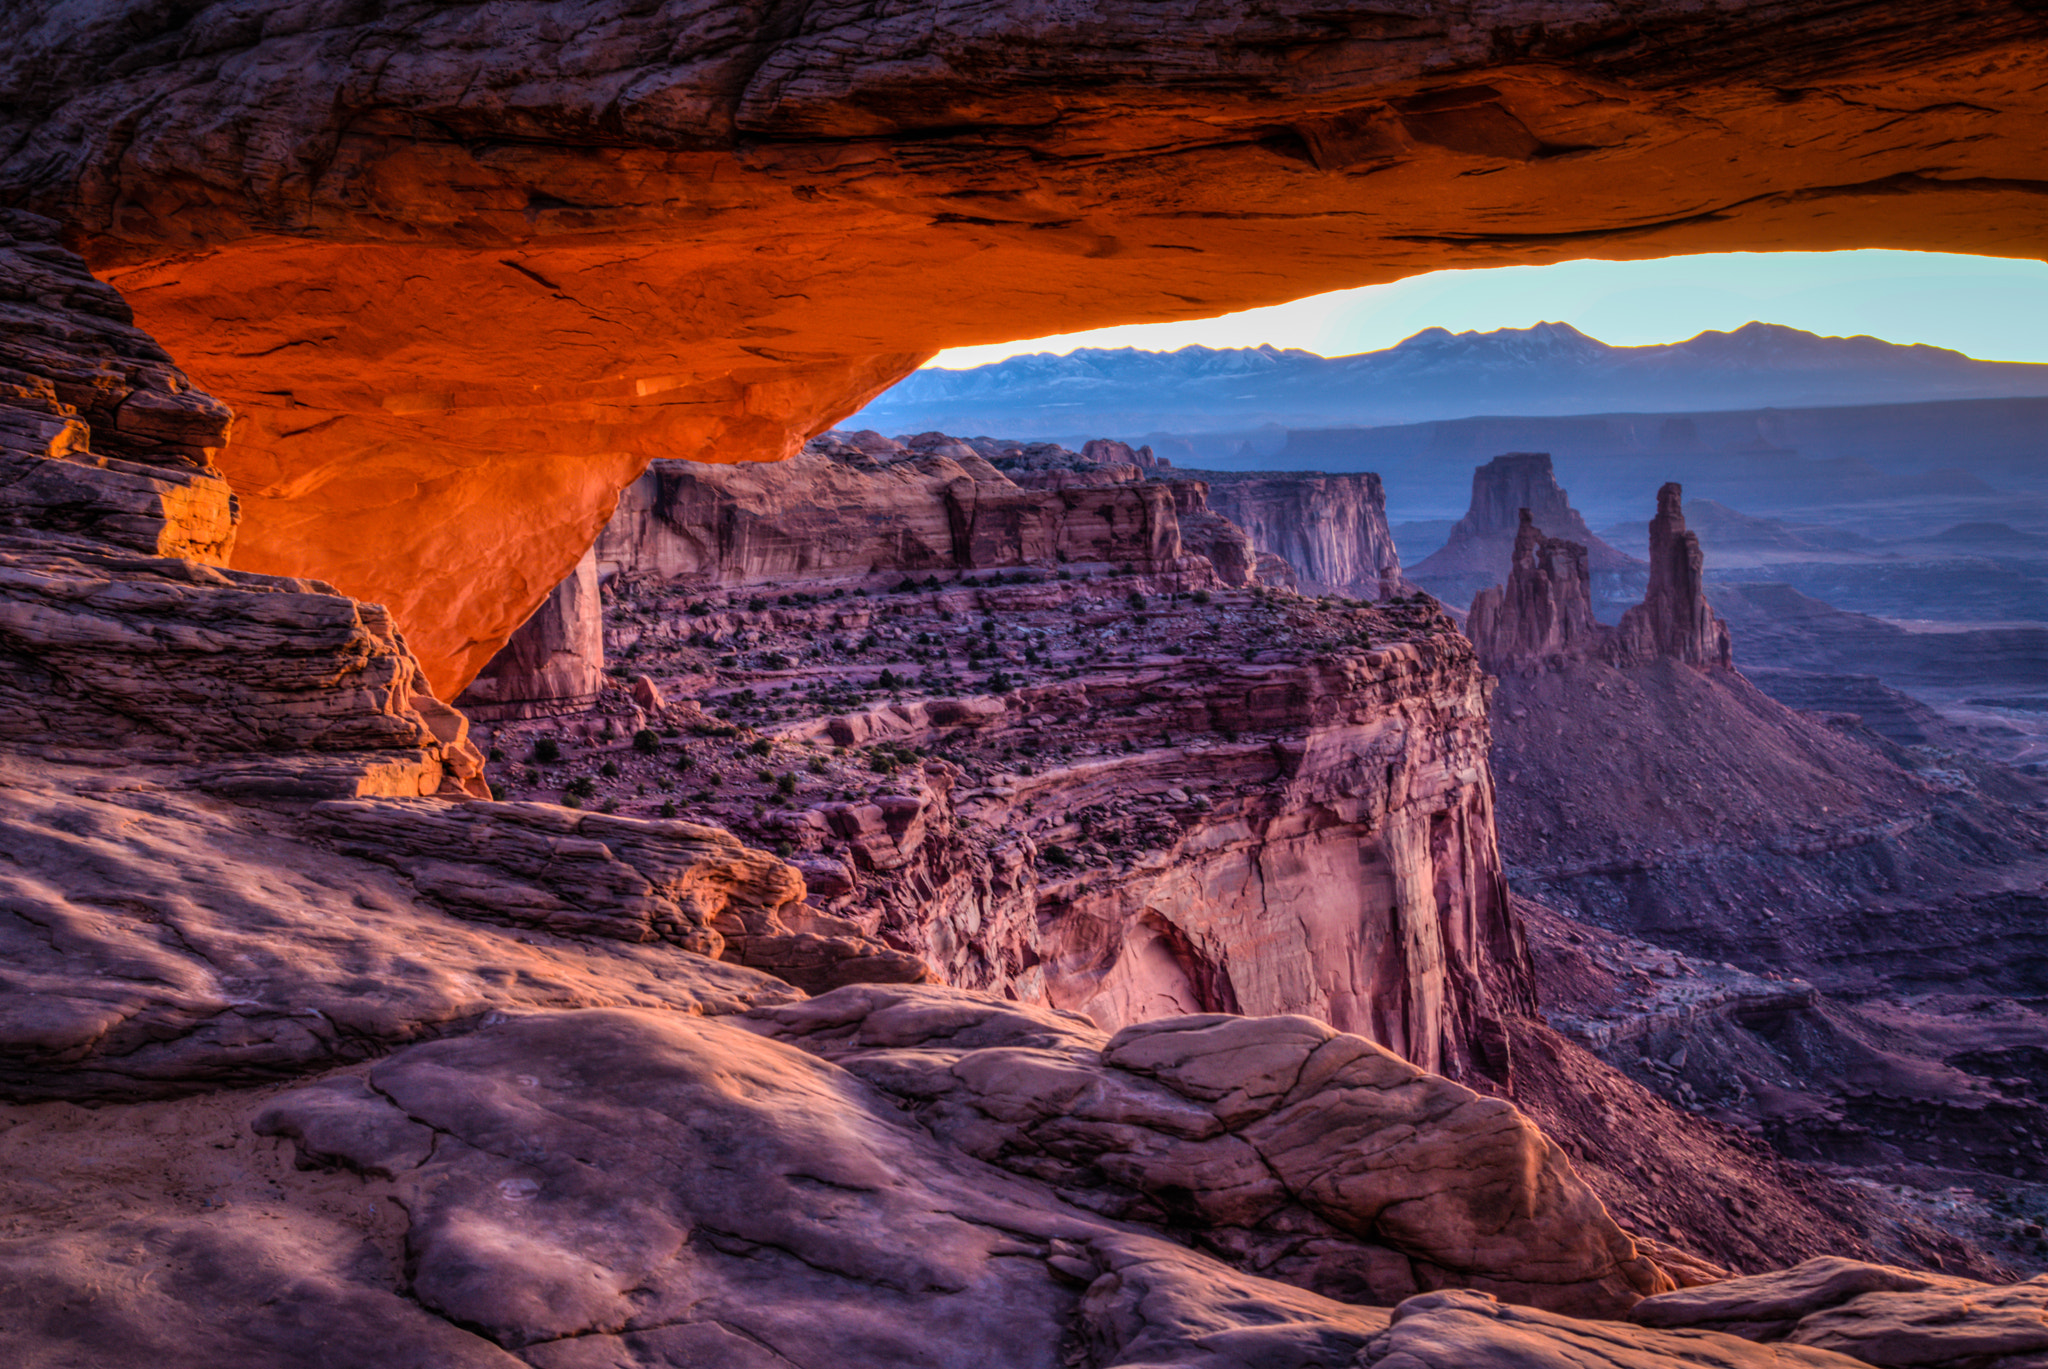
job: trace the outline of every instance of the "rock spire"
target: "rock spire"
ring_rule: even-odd
[[[1547,664],[1597,657],[1624,668],[1666,659],[1705,669],[1733,669],[1729,631],[1707,603],[1703,587],[1703,555],[1696,535],[1686,530],[1679,484],[1667,483],[1659,490],[1657,515],[1650,524],[1651,573],[1645,600],[1625,612],[1617,629],[1596,622],[1591,609],[1589,548],[1574,539],[1546,536],[1529,507],[1521,508],[1507,583],[1481,589],[1473,601],[1466,630],[1483,664],[1492,671],[1526,670]]]
[[[1588,547],[1567,538],[1546,536],[1535,523],[1530,508],[1521,508],[1511,570],[1506,586],[1482,589],[1473,602],[1467,630],[1483,662],[1493,671],[1555,658],[1579,658],[1600,647],[1606,631],[1594,618],[1591,605]]]
[[[1696,534],[1686,529],[1680,484],[1670,481],[1659,489],[1657,515],[1650,521],[1650,580],[1644,602],[1623,614],[1613,652],[1618,664],[1633,664],[1666,657],[1703,668],[1733,669],[1728,627],[1712,612],[1703,589],[1703,554]]]

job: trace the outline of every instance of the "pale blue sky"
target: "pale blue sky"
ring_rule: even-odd
[[[1757,319],[1828,335],[1869,334],[1902,343],[1931,343],[1984,359],[2048,362],[2048,264],[2038,261],[1868,249],[1830,253],[1730,253],[1630,262],[1593,261],[1432,273],[1387,285],[1338,292],[1206,320],[1128,326],[944,352],[930,364],[961,369],[1023,353],[1126,346],[1165,351],[1196,343],[1221,348],[1271,344],[1336,356],[1388,347],[1426,327],[1486,330],[1560,320],[1615,346],[1666,343]]]

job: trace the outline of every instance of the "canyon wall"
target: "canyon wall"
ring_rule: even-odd
[[[222,467],[245,503],[238,563],[253,572],[313,576],[392,611],[438,691],[452,697],[565,576],[650,457],[782,457],[940,348],[1136,321],[1202,316],[1446,268],[1704,251],[1889,247],[2032,254],[2044,228],[2035,178],[2048,41],[2039,12],[2009,0],[1746,0],[1575,6],[1460,2],[1357,18],[1293,0],[1215,15],[1118,0],[1070,17],[953,0],[929,10],[564,0],[425,7],[388,0],[254,12],[230,2],[102,8],[28,0],[0,14],[0,197],[48,214],[243,426]]]
[[[1108,1033],[1074,1015],[931,985],[924,962],[813,906],[801,867],[700,822],[489,799],[463,716],[434,698],[388,613],[317,584],[219,567],[237,512],[217,466],[230,415],[183,376],[41,220],[5,212],[0,227],[0,457],[7,475],[0,549],[0,1116],[10,1163],[0,1169],[0,1289],[19,1314],[0,1324],[0,1361],[165,1369],[618,1363],[669,1367],[760,1362],[761,1345],[803,1367],[1063,1363],[1068,1343],[1144,1344],[1092,1356],[1103,1365],[1211,1354],[1215,1321],[1193,1328],[1152,1301],[1217,1308],[1252,1341],[1226,1368],[1357,1352],[1392,1319],[1374,1306],[1450,1286],[1573,1314],[1616,1315],[1676,1280],[1614,1221],[1553,1142],[1516,1109],[1308,1019],[1195,1017]]]
[[[604,650],[597,556],[594,547],[497,653],[456,700],[457,706],[479,721],[579,710],[592,705],[603,682]]]
[[[1384,491],[1378,474],[1300,473],[1269,475],[1201,472],[1209,483],[1209,506],[1247,531],[1258,550],[1284,559],[1294,569],[1299,589],[1308,594],[1336,594],[1371,601],[1409,591],[1386,518]]]
[[[1323,606],[1257,585],[1248,535],[1206,508],[1206,481],[1132,481],[1152,464],[1116,443],[1082,452],[923,435],[903,443],[859,433],[815,443],[792,461],[759,467],[659,463],[633,487],[599,546],[614,659],[676,705],[602,723],[619,736],[663,717],[686,732],[718,730],[702,708],[761,724],[773,743],[758,763],[688,746],[675,763],[717,771],[720,788],[695,794],[696,810],[785,851],[807,874],[820,910],[919,957],[948,983],[1076,1008],[1111,1026],[1183,1012],[1311,1013],[1433,1068],[1476,1076],[1508,1069],[1503,1014],[1528,1005],[1529,983],[1493,846],[1484,683],[1462,638],[1427,605]],[[644,762],[621,764],[593,793],[628,810],[676,803],[674,771]],[[512,791],[540,793],[560,779],[537,766]],[[496,744],[517,754],[544,725],[503,732]],[[1354,511],[1383,531],[1377,498]]]
[[[728,466],[662,461],[628,489],[594,549],[600,576],[650,576],[678,584],[729,586],[1009,568],[1027,564],[1128,565],[1145,577],[1179,577],[1188,587],[1252,581],[1254,556],[1242,535],[1209,514],[1200,482],[1150,483],[1118,478],[1115,466],[1089,472],[1100,479],[1021,485],[961,442],[930,442],[913,449],[870,436],[863,447],[837,438],[821,439],[785,463]]]
[[[2028,1065],[2048,1040],[2048,1022],[2016,1003],[2000,1003],[1993,1026],[1982,1005],[2026,994],[2042,960],[2038,888],[2048,864],[2038,789],[2023,776],[1922,740],[1910,749],[1892,745],[1854,714],[1796,712],[1762,693],[1730,665],[1730,631],[1706,604],[1698,540],[1686,530],[1679,486],[1664,485],[1649,529],[1652,563],[1647,594],[1613,629],[1591,622],[1585,549],[1525,524],[1507,586],[1481,591],[1467,624],[1481,660],[1499,675],[1493,722],[1502,857],[1519,895],[1551,905],[1527,916],[1550,1021],[1683,1108],[1768,1138],[1783,1155],[1826,1161],[1865,1184],[1915,1184],[1925,1165],[1984,1174],[1992,1190],[2048,1174],[2038,1087]],[[2024,1241],[1992,1240],[2023,1259]]]

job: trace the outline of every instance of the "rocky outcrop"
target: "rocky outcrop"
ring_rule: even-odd
[[[1658,491],[1658,514],[1651,524],[1653,566],[1645,599],[1625,612],[1617,629],[1598,624],[1592,614],[1588,547],[1570,540],[1546,536],[1529,509],[1522,509],[1507,585],[1482,589],[1472,602],[1467,628],[1483,663],[1496,672],[1526,671],[1597,657],[1624,669],[1668,661],[1703,669],[1732,671],[1729,631],[1707,603],[1703,587],[1703,557],[1696,537],[1685,531],[1680,486],[1669,482]]]
[[[1729,629],[1714,615],[1703,589],[1703,555],[1696,535],[1686,530],[1679,484],[1666,482],[1658,492],[1658,512],[1649,525],[1650,568],[1648,589],[1643,603],[1622,615],[1613,648],[1618,663],[1626,665],[1667,658],[1700,668],[1733,669]]]
[[[1483,661],[1499,673],[1493,728],[1503,860],[1517,888],[1590,925],[1539,941],[1553,1023],[1681,1105],[1767,1137],[1789,1156],[1830,1161],[1872,1184],[1912,1183],[1922,1165],[1985,1170],[1996,1182],[2041,1172],[2040,1109],[2012,1062],[2048,1039],[2031,1014],[1988,1034],[1972,1014],[1919,998],[1932,983],[2009,994],[2040,945],[2035,899],[2006,892],[2039,881],[2044,835],[2023,777],[1957,755],[1897,749],[1852,717],[1794,713],[1729,667],[1729,633],[1701,596],[1699,545],[1685,530],[1677,485],[1664,486],[1653,532],[1657,561],[1646,600],[1575,648],[1550,639],[1551,576],[1520,564],[1507,590],[1482,593],[1469,620]],[[1583,948],[1621,932],[1658,964],[1662,1006],[1645,1005],[1613,954]],[[1967,1221],[1998,1233],[2006,1219],[1988,1210]],[[1919,1259],[1938,1253],[1916,1238]]]
[[[1564,538],[1547,536],[1535,525],[1530,508],[1523,508],[1506,586],[1482,589],[1472,602],[1466,630],[1482,663],[1497,673],[1554,660],[1580,659],[1599,649],[1607,634],[1592,616],[1588,547]]]
[[[198,766],[196,782],[221,793],[303,795],[481,793],[482,758],[467,739],[467,720],[433,697],[386,610],[344,598],[325,585],[222,569],[235,535],[237,503],[213,462],[228,440],[230,414],[192,384],[133,322],[123,301],[56,243],[56,224],[9,211],[0,220],[0,487],[6,499],[0,539],[0,742],[80,759],[147,756]]]
[[[1492,845],[1484,683],[1464,642],[1430,603],[1335,607],[1255,589],[1165,593],[1134,566],[1129,576],[1073,568],[899,583],[888,593],[856,593],[830,580],[782,579],[775,602],[744,587],[711,595],[694,583],[623,582],[610,624],[613,656],[650,675],[677,705],[643,719],[619,691],[558,761],[508,771],[511,794],[549,798],[571,790],[626,813],[676,812],[751,835],[805,868],[820,909],[921,958],[946,982],[1083,1010],[1108,1027],[1184,1012],[1310,1013],[1432,1068],[1477,1077],[1510,1069],[1501,1015],[1527,999],[1526,969]],[[877,519],[858,511],[849,531],[792,495],[779,516],[808,524],[822,546],[845,546]],[[493,744],[518,757],[561,731],[539,722],[499,728]],[[639,752],[624,738],[650,722],[684,734]]]
[[[593,547],[455,701],[470,716],[481,721],[564,713],[589,708],[604,683],[604,648],[597,558]]]
[[[1079,569],[1128,565],[1146,577],[1178,577],[1189,586],[1250,583],[1254,556],[1243,535],[1209,512],[1201,482],[1145,483],[1137,477],[1059,488],[1022,486],[966,444],[931,433],[907,446],[871,436],[860,446],[835,435],[786,462],[748,467],[660,461],[628,491],[595,548],[601,576],[648,577],[709,588],[803,581],[860,583],[879,576],[1068,564]]]
[[[223,460],[248,509],[239,540],[245,569],[319,579],[394,611],[438,692],[452,698],[567,573],[649,456],[748,459],[782,456],[940,348],[1143,319],[1194,317],[1438,269],[1612,255],[1881,244],[1935,250],[2024,251],[2037,236],[2030,171],[2044,99],[2032,72],[2048,42],[2025,6],[1958,0],[1889,5],[1738,0],[1706,17],[1680,0],[1614,10],[1458,3],[1353,25],[1291,0],[1211,18],[1119,2],[1070,21],[954,0],[930,12],[600,4],[309,7],[254,18],[230,4],[141,7],[108,24],[96,7],[35,0],[9,6],[0,30],[1,196],[57,217],[207,389],[243,414],[244,432]]]
[[[1784,1270],[1675,1292],[1641,1302],[1628,1314],[1631,1321],[1650,1327],[1726,1331],[1754,1340],[1827,1350],[1882,1369],[1985,1364],[2028,1366],[2048,1360],[2048,1279],[2038,1278],[2003,1288],[1971,1280],[1840,1259],[1820,1258]]]
[[[1262,475],[1202,472],[1209,484],[1209,505],[1248,533],[1259,551],[1283,558],[1296,572],[1295,587],[1308,594],[1333,594],[1373,601],[1409,592],[1385,513],[1385,496],[1379,475],[1305,473]]]
[[[39,1211],[63,1217],[0,1251],[0,1284],[25,1312],[0,1326],[0,1350],[21,1363],[62,1355],[126,1369],[263,1369],[283,1359],[344,1369],[585,1365],[1014,1366],[1205,1364],[1217,1369],[1376,1362],[1375,1339],[1411,1315],[1334,1299],[1303,1286],[1495,1280],[1578,1314],[1611,1313],[1665,1282],[1591,1199],[1559,1154],[1508,1105],[1429,1078],[1361,1041],[1297,1019],[1204,1021],[1107,1037],[1075,1019],[939,990],[844,990],[779,1013],[701,1015],[627,1008],[525,1014],[282,1089],[94,1113],[95,1166],[75,1148],[78,1120],[46,1108],[10,1131],[12,1153],[34,1157]],[[1504,1367],[1532,1339],[1614,1337],[1644,1348],[1644,1366],[1833,1364],[1795,1351],[1742,1359],[1743,1341],[1563,1318],[1470,1295],[1502,1332],[1480,1340]],[[147,1174],[108,1192],[108,1160]]]
[[[1628,577],[1641,575],[1643,564],[1611,547],[1591,532],[1556,480],[1549,453],[1515,452],[1496,457],[1474,470],[1470,509],[1454,526],[1445,545],[1409,569],[1408,576],[1422,587],[1452,603],[1462,603],[1482,589],[1502,584],[1514,566],[1524,511],[1545,534],[1584,546],[1588,571],[1601,591],[1612,590]]]
[[[949,840],[937,807],[1076,879],[1152,880],[1148,908],[1169,907],[1151,842],[1195,859],[1235,841],[1309,950],[1371,973],[1371,1027],[1419,1058],[1505,1070],[1484,1030],[1490,1003],[1513,998],[1519,953],[1488,841],[1482,677],[1429,603],[1325,607],[1261,591],[1163,588],[1154,577],[1024,571],[895,595],[786,589],[759,611],[686,590],[671,632],[771,678],[797,652],[847,662],[854,625],[929,664],[934,631],[971,642],[988,688],[866,708],[848,704],[773,737],[729,720],[749,706],[671,677],[604,691],[602,718],[637,724],[620,748],[673,776],[706,772],[712,746],[754,772],[745,796],[779,816],[791,862],[707,826],[621,807],[572,780],[560,805],[487,802],[461,716],[435,701],[386,613],[326,589],[158,554],[179,510],[225,492],[198,464],[113,520],[74,519],[34,500],[6,533],[6,650],[48,697],[0,740],[0,1105],[7,1108],[0,1359],[155,1369],[636,1364],[1063,1365],[1406,1363],[1454,1343],[1470,1365],[1625,1343],[1644,1365],[1826,1363],[1826,1359],[1543,1314],[1612,1315],[1677,1281],[1611,1218],[1554,1142],[1517,1110],[1317,1021],[1225,1015],[1143,1021],[1111,1036],[1076,1016],[922,984],[924,962],[826,904]],[[1074,816],[1074,849],[1053,862],[1051,815],[1024,786],[1084,743],[1102,778],[1239,775],[1238,792],[1116,794]],[[18,407],[73,436],[27,454],[94,489],[99,439],[52,383]],[[871,803],[848,780],[854,764],[900,788],[927,763],[943,784]],[[625,594],[611,608],[627,657],[658,636]],[[794,748],[805,749],[839,796],[798,806]],[[847,865],[795,841],[842,818]],[[40,245],[22,257],[90,292],[72,261]],[[585,764],[553,738],[507,766]],[[916,755],[910,728],[934,729],[961,760]],[[1080,644],[1131,657],[1081,680]],[[995,626],[1008,592],[1050,619]],[[1185,658],[1190,641],[1240,657],[1230,670]],[[1372,869],[1345,885],[1335,858],[1365,849]],[[888,601],[928,606],[921,643]],[[1204,720],[1224,746],[1172,748]],[[1027,772],[1005,782],[976,737]]]

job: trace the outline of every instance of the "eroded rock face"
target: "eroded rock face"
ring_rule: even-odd
[[[1463,641],[1429,602],[1337,605],[1218,586],[1207,558],[1063,561],[1040,539],[1037,563],[1006,572],[962,572],[943,562],[942,524],[924,480],[981,460],[967,443],[926,434],[871,473],[849,458],[761,468],[658,468],[647,478],[701,491],[774,480],[760,511],[697,526],[761,528],[727,543],[635,518],[620,530],[643,569],[614,577],[608,648],[673,703],[651,714],[621,696],[570,736],[568,757],[507,772],[513,794],[552,798],[573,784],[626,813],[691,815],[786,850],[810,880],[817,907],[926,962],[944,982],[1073,1007],[1112,1027],[1187,1011],[1308,1012],[1447,1073],[1507,1072],[1501,1013],[1527,996],[1527,972],[1492,845],[1484,683]],[[1095,484],[1023,492],[1081,515],[1095,498],[1134,487]],[[493,744],[519,758],[562,730],[543,723],[500,729]],[[1095,475],[1101,463],[1054,450],[1029,457],[1038,475]],[[623,738],[649,724],[673,734],[638,753]],[[822,469],[819,492],[787,474]],[[893,442],[862,439],[888,459]],[[742,723],[761,735],[733,743]]]
[[[1617,660],[1624,664],[1669,658],[1701,668],[1733,669],[1729,630],[1715,615],[1704,594],[1703,555],[1696,535],[1686,530],[1680,485],[1668,482],[1659,489],[1657,514],[1650,523],[1650,570],[1648,591],[1642,604],[1625,612],[1617,629],[1615,647]]]
[[[1466,629],[1483,664],[1497,673],[1550,660],[1579,659],[1598,649],[1607,635],[1592,615],[1588,547],[1565,538],[1547,536],[1534,523],[1531,510],[1523,507],[1506,585],[1484,588],[1473,600]]]
[[[704,587],[773,586],[790,582],[858,582],[878,573],[985,570],[1055,562],[1080,566],[1129,564],[1143,576],[1183,575],[1194,589],[1212,583],[1250,584],[1254,554],[1243,535],[1209,513],[1202,482],[1145,483],[1140,466],[1101,466],[1089,457],[1087,483],[1020,483],[966,444],[934,434],[907,449],[885,438],[859,446],[836,436],[820,441],[785,463],[731,466],[661,461],[629,489],[595,549],[600,574],[645,577]],[[1220,559],[1203,554],[1221,542]],[[1035,467],[1018,466],[1027,481]]]
[[[123,301],[56,243],[57,224],[8,211],[0,224],[0,480],[7,494],[0,541],[0,741],[74,757],[141,755],[207,763],[203,784],[217,792],[309,795],[481,793],[482,758],[467,740],[467,721],[436,699],[385,609],[351,601],[322,584],[221,569],[235,536],[237,502],[213,462],[227,441],[230,415],[220,402],[196,388],[132,322]]]
[[[1817,1258],[1782,1271],[1688,1289],[1646,1300],[1630,1311],[1629,1320],[1648,1327],[1728,1331],[1755,1340],[1828,1350],[1883,1369],[1981,1364],[2020,1367],[2048,1362],[2048,1277],[2001,1288],[1972,1280],[1835,1258]]]
[[[1446,267],[1710,250],[1881,246],[2027,252],[2039,235],[2031,179],[2044,100],[2040,17],[2021,5],[1768,3],[1559,6],[1460,3],[1344,24],[1297,0],[1215,15],[1114,3],[1068,19],[958,0],[935,11],[554,3],[251,12],[231,2],[114,11],[37,0],[9,7],[0,36],[7,138],[0,193],[61,218],[202,383],[244,416],[226,468],[249,509],[240,540],[247,569],[316,577],[395,612],[438,691],[452,697],[571,568],[647,458],[782,455],[940,347],[1138,320],[1199,316]]]
[[[1590,554],[1585,544],[1545,535],[1529,508],[1522,508],[1506,586],[1485,588],[1474,598],[1467,631],[1490,670],[1523,672],[1596,658],[1626,670],[1663,661],[1732,673],[1729,632],[1706,601],[1703,586],[1703,557],[1696,536],[1685,531],[1680,485],[1668,482],[1659,491],[1657,517],[1651,522],[1652,569],[1644,601],[1625,611],[1618,627],[1610,629],[1594,620],[1591,604]]]
[[[1446,545],[1411,568],[1408,574],[1426,589],[1454,603],[1465,603],[1475,592],[1501,584],[1516,564],[1524,511],[1542,533],[1585,547],[1587,572],[1609,584],[1642,572],[1643,564],[1613,548],[1592,533],[1555,478],[1549,453],[1515,452],[1496,457],[1475,469],[1469,511],[1453,528]]]
[[[597,561],[594,548],[585,554],[569,577],[557,586],[456,700],[457,706],[478,720],[541,716],[589,707],[603,684],[604,659]]]
[[[1283,558],[1296,573],[1292,586],[1310,594],[1335,594],[1373,601],[1409,591],[1385,516],[1385,494],[1378,474],[1301,473],[1270,476],[1203,472],[1209,484],[1209,503],[1216,511],[1247,531],[1259,551]]]

